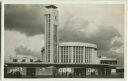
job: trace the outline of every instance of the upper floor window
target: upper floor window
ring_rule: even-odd
[[[22,59],[22,62],[26,62],[26,59]]]
[[[13,59],[13,62],[17,62],[18,60],[17,59]]]
[[[33,59],[30,59],[30,62],[33,62]]]

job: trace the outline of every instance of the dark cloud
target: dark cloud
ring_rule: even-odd
[[[27,48],[28,47],[22,46],[18,46],[20,47],[16,47],[15,50],[16,54],[19,55],[31,56],[41,58],[41,52],[36,52],[32,50]]]
[[[98,49],[103,50],[108,50],[112,48],[112,47],[116,45],[111,44],[111,42],[115,36],[121,37],[119,36],[121,36],[119,32],[112,26],[110,26],[100,25],[98,26],[92,25],[95,27],[89,27],[92,26],[91,24],[94,24],[92,23],[87,20],[79,22],[76,21],[78,20],[74,20],[75,22],[75,24],[78,23],[77,25],[75,25],[71,23],[69,23],[73,21],[69,21],[68,24],[65,25],[64,29],[60,31],[60,41],[71,41],[69,42],[73,41],[82,42],[88,42],[93,43],[97,45],[98,45]],[[122,42],[120,41],[118,41],[118,45],[117,46],[123,45],[122,44]],[[97,30],[93,30],[96,28],[97,28]],[[91,34],[90,31],[87,30],[91,30]],[[114,44],[117,43],[116,41]],[[80,31],[83,30],[85,31]]]
[[[29,36],[43,33],[44,31],[44,15],[43,17],[44,10],[44,6],[42,5],[29,5],[17,4],[19,5],[15,4],[11,5],[10,4],[6,4],[5,7],[5,29],[12,30],[21,31],[19,32],[24,33]]]
[[[110,58],[112,58],[110,57],[115,58],[117,54],[116,53],[115,51],[111,51],[103,50],[98,50],[98,56],[105,56]]]
[[[115,40],[117,41],[114,41],[112,45],[114,46],[112,47],[117,47],[117,48],[123,45],[123,42],[119,40]]]

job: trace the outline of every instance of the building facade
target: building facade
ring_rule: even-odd
[[[98,64],[97,53],[97,46],[93,44],[88,43],[74,42],[62,42],[64,43],[59,43],[58,50],[58,52],[56,60],[57,63],[78,63],[93,64]]]
[[[52,5],[48,6],[46,6],[45,19],[45,52],[43,56],[44,58],[43,57],[44,60],[42,61],[49,63],[53,63],[55,62],[54,58],[55,60],[57,53],[57,46],[58,40],[57,36],[58,38],[57,34],[58,36],[57,32],[58,33],[57,29],[58,25],[58,11],[56,6]]]
[[[10,57],[10,63],[31,63],[36,62],[40,60],[41,62],[41,59],[36,58],[38,57],[27,56],[19,55],[15,55],[17,56]]]
[[[117,59],[115,58],[108,58],[104,56],[100,57],[102,58],[98,58],[101,65],[102,64],[106,64],[113,65],[117,65]]]

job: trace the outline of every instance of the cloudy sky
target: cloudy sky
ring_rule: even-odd
[[[96,44],[98,47],[98,55],[104,55],[108,57],[115,57],[118,59],[119,65],[123,65],[124,54],[123,50],[124,48],[123,44],[124,34],[124,6],[121,4],[71,4],[67,4],[63,5],[56,5],[58,6],[59,14],[59,28],[58,26],[59,32],[59,38],[60,42],[67,42],[71,41],[76,42],[88,42]],[[19,55],[24,55],[37,57],[41,57],[41,49],[44,45],[44,16],[45,10],[44,5],[25,4],[17,4],[19,5],[13,4],[6,4],[5,7],[5,60],[9,60],[10,56]]]

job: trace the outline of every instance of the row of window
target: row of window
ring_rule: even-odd
[[[18,59],[13,59],[13,62],[18,62]],[[27,60],[26,59],[22,59],[21,62],[26,62]],[[33,59],[30,59],[30,62],[33,62]]]
[[[57,57],[58,61],[58,63],[61,59],[61,63],[66,63],[64,62],[68,63],[72,62],[70,61],[71,57],[71,49],[73,51],[72,55],[73,53],[73,59],[72,57],[73,63],[84,63],[85,60],[85,63],[91,63],[92,61],[92,48],[88,48],[84,47],[86,48],[82,47],[72,47],[74,48],[67,46],[63,46],[59,48],[60,50],[59,49],[60,53],[59,51],[58,58]],[[61,58],[59,58],[59,54],[61,55]],[[82,56],[85,54],[85,57]],[[85,48],[85,53],[84,51]]]
[[[88,48],[85,48],[85,59],[88,59],[84,61],[86,62],[84,63],[92,63],[92,59],[93,61],[92,56],[92,49]]]
[[[46,32],[47,40],[46,38],[47,42],[47,43],[46,47],[47,45],[46,49],[47,48],[46,52],[47,50],[46,55],[46,61],[49,62],[50,62],[50,58],[51,50],[50,48],[51,44],[51,38],[52,40],[51,36],[52,38],[51,33],[51,27],[50,29],[51,21],[51,14],[46,14],[46,22],[47,22],[46,26],[47,28]],[[54,28],[53,35],[54,39],[53,37],[54,45],[53,43],[54,47],[53,50],[54,48],[53,54],[57,54],[57,42],[56,44],[57,40],[57,24],[56,26],[54,22],[53,24]],[[57,58],[57,56],[56,55],[52,55],[55,56],[52,58]],[[56,62],[56,60],[53,61]],[[48,25],[48,26],[47,27],[47,25]]]
[[[83,63],[83,48],[79,47],[73,47],[73,63]]]
[[[117,64],[117,61],[101,61],[101,64]]]
[[[50,37],[50,31],[51,33],[50,29],[51,19],[51,15],[50,14],[46,14],[46,23],[47,21],[46,27],[47,27],[46,30],[46,34],[47,38],[46,41],[47,39],[47,43],[46,47],[47,45],[46,49],[47,47],[46,52],[47,50],[46,55],[46,61],[50,62],[50,52],[51,54],[50,49],[50,44],[51,46],[50,41],[51,43],[50,39],[51,35]],[[48,25],[49,26],[47,26],[47,25]]]
[[[54,24],[53,27],[54,25],[54,29],[53,33],[54,41],[53,39],[54,43],[54,49],[53,47],[54,51],[54,55],[55,53],[54,57],[54,61],[56,64],[57,60],[56,57],[57,59],[57,25]]]

